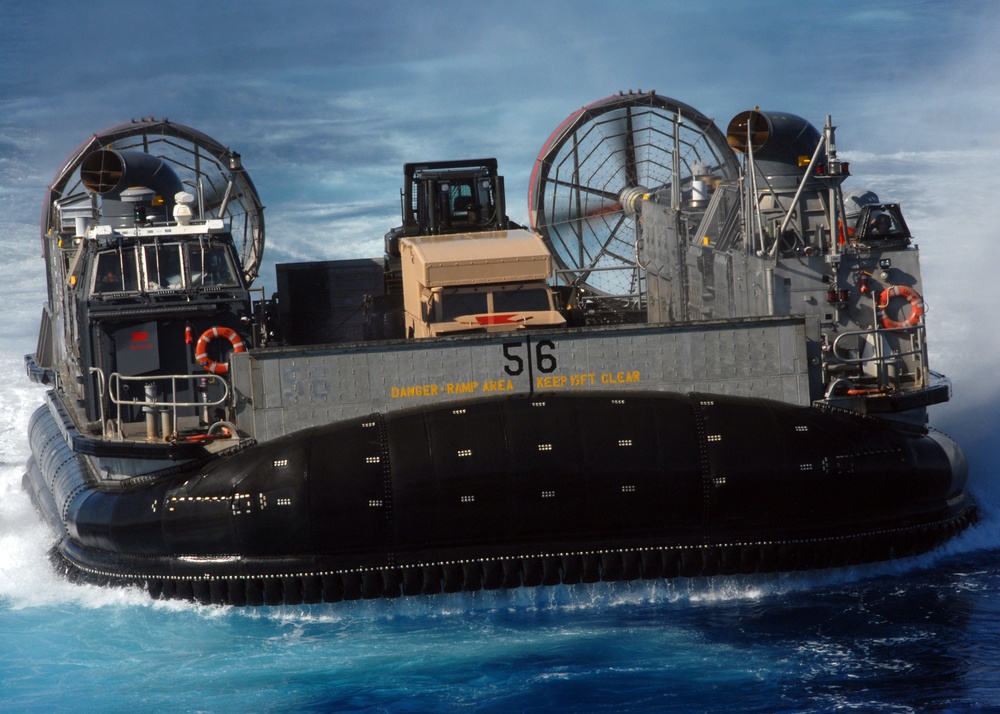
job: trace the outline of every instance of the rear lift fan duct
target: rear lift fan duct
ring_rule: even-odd
[[[564,121],[545,143],[535,164],[529,190],[529,214],[533,229],[540,233],[554,258],[558,283],[577,286],[591,295],[606,298],[626,308],[643,308],[643,279],[639,206],[646,195],[656,194],[657,199],[676,205],[690,199],[695,178],[706,174],[724,180],[737,178],[740,166],[725,136],[711,120],[693,107],[670,98],[641,90],[620,93],[581,108]]]

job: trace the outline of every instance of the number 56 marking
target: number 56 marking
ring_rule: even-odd
[[[540,340],[534,346],[534,357],[533,361],[530,340],[525,342],[507,342],[502,345],[503,356],[507,363],[504,367],[504,371],[511,376],[518,376],[523,373],[527,362],[529,370],[534,366],[542,373],[551,373],[557,369],[557,360],[554,353],[555,345],[551,340]]]

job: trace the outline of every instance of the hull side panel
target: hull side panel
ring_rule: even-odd
[[[818,396],[810,391],[804,320],[796,317],[714,321],[690,325],[613,326],[540,333],[512,333],[412,342],[393,342],[298,349],[274,348],[232,355],[234,389],[240,398],[236,425],[261,442],[308,428],[378,412],[387,413],[415,407],[518,394],[658,391],[668,393],[705,392],[774,399],[805,406]]]
[[[971,522],[976,511],[962,489],[966,464],[947,439],[874,419],[763,400],[708,394],[605,394],[597,395],[543,395],[482,400],[368,416],[298,432],[220,459],[206,468],[126,491],[94,481],[78,456],[66,451],[53,416],[47,409],[35,422],[40,449],[25,479],[34,494],[54,493],[45,509],[61,530],[59,552],[72,569],[95,579],[145,583],[157,593],[226,602],[294,601],[304,589],[328,599],[609,579],[781,570],[862,562],[924,551]],[[56,475],[45,473],[47,463],[55,463]],[[50,491],[53,478],[66,484]]]

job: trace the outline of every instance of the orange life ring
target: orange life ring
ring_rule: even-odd
[[[224,375],[228,373],[229,365],[224,362],[217,362],[211,359],[207,352],[207,345],[216,338],[223,338],[230,341],[234,353],[241,353],[246,351],[245,345],[239,334],[231,328],[217,326],[208,329],[198,339],[195,350],[195,360],[207,371],[214,374]]]
[[[224,426],[220,428],[219,433],[211,433],[211,430],[205,433],[190,435],[183,438],[184,442],[203,442],[223,438],[232,438],[232,431],[227,427]]]
[[[199,442],[204,442],[212,440],[219,437],[215,435],[203,434],[193,434],[182,438],[184,442],[194,443]]]
[[[922,298],[914,289],[904,286],[895,285],[887,288],[880,294],[878,305],[878,314],[881,324],[887,329],[900,329],[917,325],[925,311],[925,306]],[[904,320],[893,320],[886,314],[885,309],[892,297],[902,297],[910,303],[911,309],[909,316]]]

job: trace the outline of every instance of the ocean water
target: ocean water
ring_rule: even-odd
[[[841,3],[636,2],[625,12],[585,0],[426,7],[417,18],[409,2],[224,2],[134,6],[126,14],[110,0],[85,3],[0,3],[0,574],[0,712],[495,712],[1000,712],[1000,333],[993,325],[995,273],[1000,262],[1000,180],[995,116],[1000,5],[990,0],[945,3],[922,0],[846,0]],[[510,217],[524,223],[527,176],[546,135],[576,108],[620,90],[641,87],[689,102],[724,126],[731,115],[754,105],[801,114],[818,126],[832,112],[841,153],[855,176],[845,188],[873,188],[884,200],[899,200],[922,251],[931,366],[954,379],[954,400],[932,409],[932,424],[957,439],[970,459],[972,487],[983,511],[982,522],[933,553],[902,561],[811,573],[567,586],[310,606],[239,609],[152,600],[139,591],[72,585],[53,572],[46,555],[52,540],[19,486],[28,450],[25,423],[43,395],[24,375],[22,355],[33,350],[45,287],[36,229],[43,191],[64,157],[92,132],[150,113],[205,130],[241,153],[269,209],[265,283],[277,262],[377,255],[383,233],[397,221],[401,162],[496,155],[506,176]]]
[[[48,535],[19,489],[20,465],[6,463],[0,476],[0,710],[16,712],[86,711],[331,712],[569,711],[590,712],[959,712],[1000,711],[1000,531],[990,503],[983,522],[934,553],[905,561],[810,573],[565,586],[304,606],[245,609],[154,601],[141,591],[72,585],[54,574],[45,559]]]
[[[19,487],[26,447],[22,433],[41,390],[14,381],[3,387],[4,414],[0,436],[0,710],[14,712],[251,711],[447,712],[451,711],[768,712],[966,712],[1000,710],[1000,492],[984,474],[973,474],[984,521],[937,551],[912,559],[862,567],[803,573],[567,586],[316,605],[241,609],[155,601],[139,590],[74,585],[57,576],[45,555],[52,539]],[[4,354],[0,368],[13,378],[15,357]]]
[[[0,226],[23,240],[6,242],[7,262],[0,268],[6,333],[0,352],[0,712],[133,712],[137,710],[192,712],[550,712],[963,712],[1000,711],[1000,453],[995,384],[975,381],[982,372],[964,323],[946,318],[960,309],[947,290],[929,294],[936,336],[934,360],[952,365],[957,395],[934,422],[961,442],[970,456],[972,485],[983,511],[982,522],[933,553],[902,561],[807,573],[566,586],[305,606],[244,609],[155,601],[141,591],[69,584],[53,571],[46,554],[53,540],[19,485],[28,451],[26,421],[43,394],[23,376],[22,355],[32,349],[43,292],[34,225],[25,220]],[[931,236],[949,218],[928,210],[933,183],[900,179],[911,170],[904,159],[881,158],[878,179],[916,204],[907,216]],[[924,267],[929,284],[947,285],[955,268],[940,247],[929,241]],[[990,245],[969,225],[974,240]]]

